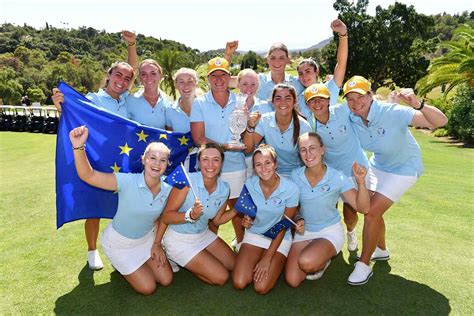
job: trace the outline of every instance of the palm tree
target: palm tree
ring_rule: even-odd
[[[164,77],[163,82],[164,86],[171,94],[174,99],[176,99],[176,90],[174,85],[173,76],[174,73],[178,68],[179,51],[173,51],[165,49],[156,54],[159,63],[162,68]]]
[[[474,32],[471,26],[465,24],[454,31],[452,40],[440,43],[438,48],[444,48],[448,50],[446,54],[440,57],[433,59],[428,69],[428,74],[417,82],[416,87],[420,95],[425,95],[435,88],[441,86],[446,87],[443,95],[446,95],[455,87],[466,82],[472,88],[474,85]]]

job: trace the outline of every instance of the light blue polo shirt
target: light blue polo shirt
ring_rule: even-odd
[[[264,142],[274,147],[277,154],[278,172],[285,175],[289,175],[293,169],[300,167],[301,163],[296,146],[293,142],[293,119],[286,131],[281,132],[277,124],[275,117],[275,112],[271,112],[263,115],[256,126],[255,132],[264,137]],[[299,135],[311,131],[311,128],[308,122],[299,116],[300,127],[300,131]]]
[[[328,89],[330,94],[330,101],[329,105],[336,105],[338,101],[338,98],[340,89],[335,82],[334,79],[332,79],[324,83]],[[298,104],[300,108],[301,113],[309,120],[309,119],[312,115],[312,113],[307,104],[305,100],[304,93],[304,91],[299,94],[298,99]]]
[[[254,175],[246,180],[245,184],[257,208],[256,216],[251,227],[247,231],[257,234],[262,234],[267,231],[282,219],[286,208],[298,206],[299,198],[299,189],[293,182],[284,177],[280,177],[280,184],[267,200],[265,198],[259,183],[260,179],[258,176]],[[290,240],[291,230],[287,230],[284,238]]]
[[[273,89],[277,85],[273,81],[271,77],[271,72],[267,73],[259,73],[258,76],[260,84],[259,89],[256,95],[259,99],[267,101],[271,99]],[[282,83],[287,84],[293,86],[296,90],[297,95],[304,91],[304,86],[302,85],[297,77],[285,73],[285,77]]]
[[[231,139],[231,133],[229,127],[229,117],[236,107],[236,97],[234,93],[230,92],[229,98],[226,105],[223,109],[214,99],[210,90],[208,93],[195,99],[193,103],[191,111],[190,122],[204,122],[205,128],[205,137],[217,143],[223,144],[228,143]],[[226,151],[222,172],[229,172],[242,170],[246,168],[243,151]]]
[[[145,90],[141,90],[137,92],[128,96],[126,102],[127,109],[131,120],[132,120],[144,125],[162,129],[164,129],[166,124],[165,112],[167,107],[169,106],[169,102],[164,98],[161,92],[158,100],[154,107],[151,106],[145,98],[143,94]]]
[[[368,166],[368,160],[366,155],[360,144],[359,140],[352,126],[350,119],[350,111],[347,105],[342,105],[329,106],[329,120],[325,125],[316,120],[313,115],[309,118],[309,123],[314,131],[321,136],[324,145],[326,149],[324,157],[325,162],[332,167],[343,172],[348,177],[352,177],[352,163],[355,162],[367,168]]]
[[[179,104],[179,99],[173,105],[167,108],[165,113],[166,119],[166,126],[170,127],[176,132],[186,133],[190,131],[190,118],[181,108]]]
[[[219,178],[217,184],[215,191],[209,194],[206,188],[205,188],[201,172],[189,173],[189,177],[198,197],[203,205],[203,214],[199,217],[197,221],[193,223],[187,222],[179,224],[175,224],[169,225],[169,228],[179,233],[188,234],[195,234],[204,232],[208,228],[209,220],[212,220],[216,215],[220,208],[226,203],[230,193],[230,189],[228,184]],[[194,196],[191,190],[189,190],[185,200],[179,210],[180,213],[185,213],[189,208],[193,207],[195,200]]]
[[[311,186],[304,172],[307,167],[302,167],[293,171],[290,178],[297,186],[300,191],[300,207],[299,211],[305,222],[305,230],[312,232],[318,232],[325,228],[338,223],[341,219],[338,209],[336,208],[336,204],[341,194],[351,189],[355,188],[352,178],[347,177],[340,171],[328,166],[323,178],[317,183],[315,187]]]
[[[274,107],[272,103],[267,101],[261,100],[256,97],[254,97],[254,104],[250,110],[250,113],[257,112],[261,113],[259,114],[264,114],[269,112],[273,112],[274,111]]]
[[[380,103],[373,99],[368,116],[368,126],[365,126],[361,118],[353,113],[350,114],[350,120],[363,148],[368,151],[373,152],[370,162],[374,167],[385,172],[408,176],[420,176],[423,172],[423,167],[420,148],[407,126],[411,123],[416,111],[411,107],[388,103]]]
[[[143,171],[142,173],[115,173],[118,187],[118,209],[112,221],[113,228],[119,233],[125,237],[132,239],[137,239],[143,237],[152,230],[158,217],[160,216],[165,206],[172,187],[164,181],[164,177],[160,179],[161,189],[157,196],[154,197],[145,182]]]
[[[128,95],[128,91],[124,92],[119,96],[119,100],[112,98],[104,89],[100,89],[95,93],[87,93],[86,98],[90,100],[97,106],[106,109],[111,112],[121,116],[125,118],[130,118],[126,107],[126,99]]]

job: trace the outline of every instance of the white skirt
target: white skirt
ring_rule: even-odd
[[[229,199],[233,199],[238,198],[241,192],[244,185],[246,179],[247,169],[243,169],[241,170],[229,172],[222,172],[220,176],[220,179],[229,184],[230,190],[230,194]]]
[[[367,176],[370,180],[369,184],[368,189],[379,193],[390,199],[391,201],[395,202],[399,201],[403,194],[417,182],[418,178],[417,176],[408,176],[398,175],[393,173],[389,173],[376,168],[370,165]]]
[[[293,243],[311,240],[318,239],[325,239],[332,243],[338,254],[342,250],[344,243],[344,228],[341,222],[335,224],[325,228],[318,232],[314,232],[306,231],[302,235],[295,232]]]
[[[216,234],[207,229],[207,230],[202,233],[192,234],[185,234],[179,233],[169,228],[168,229],[163,238],[163,243],[168,258],[184,268],[196,255],[207,247],[218,238]]]
[[[155,237],[155,231],[154,229],[139,239],[131,239],[124,236],[119,233],[113,228],[112,223],[110,223],[105,229],[101,236],[100,241],[101,246],[106,256],[114,267],[118,271],[123,275],[128,275],[134,272],[144,264],[151,256],[151,250]]]
[[[259,247],[259,248],[268,249],[270,246],[273,239],[270,238],[262,235],[253,233],[246,230],[245,233],[242,243],[243,244],[248,244]],[[280,253],[287,257],[290,250],[292,244],[291,240],[283,239],[277,250]]]

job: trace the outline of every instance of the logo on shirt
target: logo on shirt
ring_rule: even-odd
[[[277,198],[273,198],[273,201],[272,201],[274,205],[281,205],[283,201],[282,200],[282,199],[275,197]]]
[[[221,207],[224,201],[225,200],[215,200],[214,203],[214,207],[219,208]]]
[[[383,127],[379,127],[376,131],[378,135],[382,137],[383,136],[385,135],[385,129]]]
[[[322,192],[329,192],[330,190],[330,186],[328,185],[323,185],[321,189]]]
[[[347,129],[346,125],[343,124],[339,126],[339,130],[341,134],[345,134],[347,130]]]

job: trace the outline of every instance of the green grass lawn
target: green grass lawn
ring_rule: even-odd
[[[474,292],[473,235],[474,149],[457,147],[415,130],[415,136],[422,147],[425,173],[417,184],[386,214],[387,240],[393,257],[389,262],[374,264],[375,274],[367,285],[359,287],[348,287],[346,280],[352,269],[355,257],[346,251],[336,257],[322,279],[318,281],[306,281],[297,289],[290,289],[282,279],[271,293],[265,296],[257,295],[251,287],[243,291],[235,291],[229,283],[221,288],[203,284],[186,271],[177,273],[173,284],[167,288],[158,288],[154,295],[145,297],[135,294],[118,273],[114,271],[104,256],[105,268],[101,271],[93,273],[86,267],[86,245],[83,234],[83,222],[68,223],[58,231],[55,227],[55,172],[54,167],[55,135],[0,132],[0,310],[0,314],[60,313],[65,314],[139,314],[254,314],[258,315],[283,314],[457,314],[474,315],[472,300]],[[230,226],[226,225],[220,229],[226,241],[230,242],[232,235]],[[362,218],[357,228],[360,237]],[[109,222],[104,219],[102,229]]]

